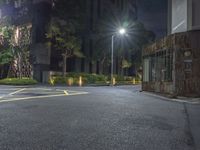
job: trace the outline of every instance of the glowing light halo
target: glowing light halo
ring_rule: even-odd
[[[120,28],[119,30],[119,34],[124,35],[126,33],[126,29],[124,28]]]

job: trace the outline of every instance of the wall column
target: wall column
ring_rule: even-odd
[[[32,14],[33,12],[32,25],[32,39],[31,52],[30,52],[33,68],[33,78],[40,82],[44,81],[47,77],[43,76],[43,73],[50,70],[50,49],[47,45],[48,39],[47,41],[46,35],[49,23],[50,23],[51,15],[51,10],[52,8],[51,1],[48,2],[48,0],[39,0],[41,1],[36,0],[34,1],[33,2],[33,9],[34,7]]]

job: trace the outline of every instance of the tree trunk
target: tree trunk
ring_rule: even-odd
[[[22,79],[22,57],[20,53],[18,53],[18,74],[19,72],[18,78],[21,79]]]
[[[4,72],[4,68],[2,66],[1,74],[0,75],[0,79],[4,78],[3,77]]]
[[[124,70],[122,65],[123,57],[120,57],[119,64],[119,75],[122,76],[124,75],[124,71],[123,73]]]
[[[67,56],[65,55],[63,55],[63,74],[62,72],[63,76],[64,78],[66,75],[66,64]]]
[[[99,62],[99,74],[103,74],[103,63]]]

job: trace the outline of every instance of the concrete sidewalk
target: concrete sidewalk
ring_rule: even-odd
[[[154,97],[159,98],[163,100],[171,101],[175,102],[184,103],[191,104],[195,104],[200,105],[200,98],[196,98],[182,97],[173,98],[167,95],[164,95],[157,93],[142,91],[143,94]]]
[[[196,148],[196,150],[200,150],[200,105],[195,105],[187,104],[186,106],[187,108],[189,120],[190,125],[190,129],[193,136]]]
[[[154,97],[159,98],[159,99],[169,101],[178,103],[182,103],[185,107],[185,109],[186,113],[191,134],[192,137],[194,141],[195,147],[196,150],[200,150],[200,98],[190,98],[182,97],[172,98],[164,96],[165,95],[160,95],[156,93],[146,92],[142,92],[143,94]]]

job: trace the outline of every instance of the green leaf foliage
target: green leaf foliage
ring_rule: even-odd
[[[47,34],[47,38],[51,39],[51,44],[54,48],[58,50],[63,54],[67,55],[67,57],[71,57],[74,56],[79,57],[83,57],[83,55],[80,51],[81,43],[80,41],[75,34],[75,30],[73,24],[64,20],[60,20],[59,18],[52,18],[51,24],[49,30]]]
[[[1,52],[0,53],[0,65],[8,64],[12,61],[13,57],[13,52],[12,54],[11,50],[5,50]]]
[[[0,80],[0,85],[33,85],[37,84],[37,81],[30,78],[21,78],[23,79],[15,78],[8,78]]]
[[[124,59],[122,61],[122,68],[128,68],[132,66],[132,63],[128,62],[128,60]]]

